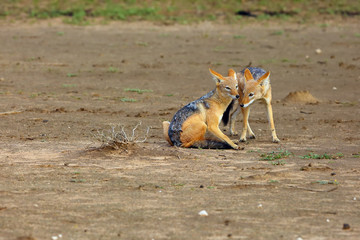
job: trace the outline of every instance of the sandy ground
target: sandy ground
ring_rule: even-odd
[[[194,26],[157,26],[146,23],[114,24],[83,27],[64,25],[53,22],[44,22],[35,24],[1,24],[0,32],[0,239],[280,239],[360,239],[360,133],[359,85],[360,81],[360,24],[344,23],[323,28],[318,25],[217,25],[206,23]],[[215,87],[207,68],[225,74],[230,67],[238,71],[248,65],[259,66],[271,71],[275,125],[281,144],[272,143],[264,105],[254,103],[251,109],[250,123],[258,138],[240,144],[245,150],[221,150],[185,149],[170,147],[162,137],[161,121],[170,119],[179,108],[203,95]],[[140,120],[141,124],[136,134],[141,141],[147,127],[152,126],[145,143],[130,144],[119,150],[96,149],[102,144],[93,136],[116,125],[123,125],[128,134]],[[273,151],[292,153],[286,157],[272,161],[261,160],[263,155]],[[330,160],[305,158],[309,153],[330,156]],[[300,93],[290,101],[283,100],[294,91],[310,91]],[[129,92],[126,88],[149,90],[143,93]],[[318,100],[309,104],[309,94]],[[241,116],[235,125],[241,131]],[[209,216],[198,215],[204,209]],[[240,136],[232,136],[236,144]]]

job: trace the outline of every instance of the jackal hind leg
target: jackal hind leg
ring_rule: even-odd
[[[182,143],[182,147],[188,148],[192,146],[196,142],[202,141],[205,140],[205,134],[207,129],[207,125],[203,122],[195,122],[190,125],[183,127],[183,130],[180,138]]]
[[[248,127],[249,140],[250,139],[255,139],[256,137],[256,136],[252,130],[250,126],[249,121],[247,125]]]

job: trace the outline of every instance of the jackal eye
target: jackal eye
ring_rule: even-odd
[[[231,88],[227,86],[224,88],[229,91],[231,90]]]
[[[255,96],[254,95],[254,93],[249,93],[249,97]]]
[[[238,85],[236,85],[236,89],[238,89]]]

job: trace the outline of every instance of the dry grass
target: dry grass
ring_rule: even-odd
[[[145,142],[147,140],[151,127],[148,126],[143,134],[141,135],[137,133],[138,128],[143,124],[140,122],[134,126],[130,132],[125,130],[125,126],[120,124],[111,126],[110,129],[104,130],[98,130],[93,135],[96,140],[101,142],[100,150],[105,148],[116,150],[120,150],[128,152],[129,145]]]

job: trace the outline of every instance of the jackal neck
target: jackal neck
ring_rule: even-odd
[[[217,102],[221,105],[223,106],[221,107],[227,108],[227,106],[231,103],[232,99],[231,97],[226,94],[222,94],[224,93],[218,88],[220,87],[216,87],[214,91],[213,100]]]

